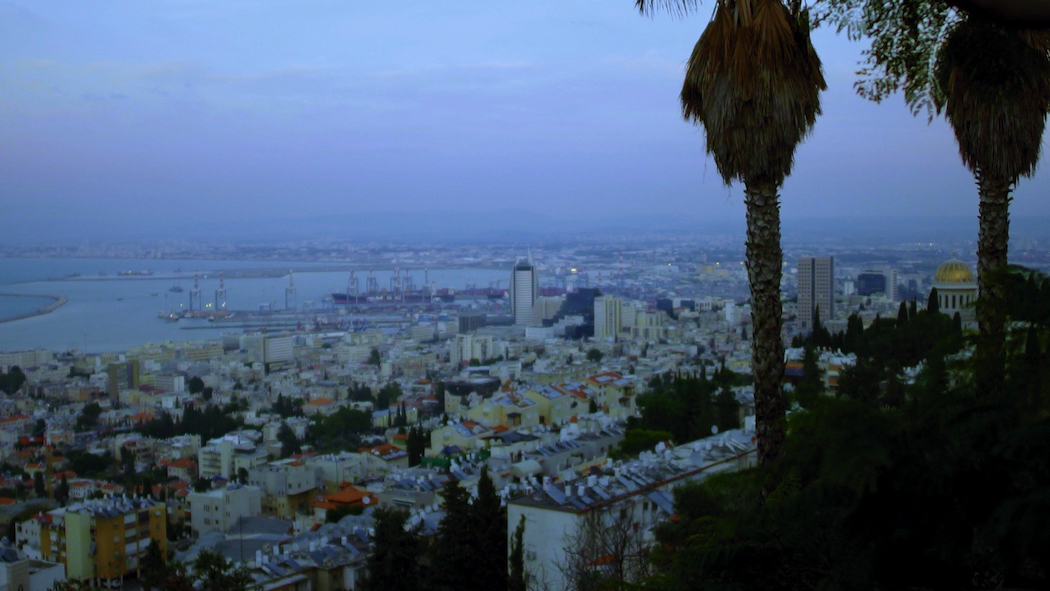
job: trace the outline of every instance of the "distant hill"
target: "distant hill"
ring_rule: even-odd
[[[0,242],[69,243],[88,241],[123,242],[155,242],[161,240],[180,240],[231,242],[264,242],[314,240],[387,241],[404,242],[563,242],[615,240],[645,237],[694,236],[744,242],[745,219],[707,218],[687,212],[680,215],[653,214],[593,217],[574,219],[522,210],[508,209],[494,211],[367,212],[326,216],[280,217],[261,219],[216,219],[190,223],[169,219],[148,219],[136,223],[78,224],[56,222],[45,228],[11,226]],[[877,246],[915,242],[976,241],[978,220],[974,217],[861,218],[784,219],[782,230],[784,243],[840,243]],[[1031,217],[1012,220],[1011,237],[1050,240],[1050,217]]]

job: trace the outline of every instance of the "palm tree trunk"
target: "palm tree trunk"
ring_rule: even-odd
[[[977,379],[979,391],[990,392],[998,389],[1002,382],[1005,370],[1005,317],[1003,305],[1004,295],[1001,285],[994,281],[994,273],[1008,263],[1009,210],[1011,182],[993,175],[977,173],[980,199],[979,210],[979,239],[977,257],[979,300],[977,315],[980,337],[978,351]]]
[[[752,350],[752,364],[759,462],[764,463],[775,459],[780,453],[785,437],[784,423],[785,405],[782,388],[784,368],[784,351],[782,337],[782,305],[780,300],[783,257],[780,241],[780,223],[777,184],[772,182],[747,182],[745,186],[745,202],[747,209],[747,231],[746,254],[751,297],[753,331]]]

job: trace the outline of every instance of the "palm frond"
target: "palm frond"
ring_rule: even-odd
[[[942,99],[937,106],[942,109],[953,128],[963,161],[971,171],[994,175],[1012,182],[1022,176],[1032,176],[1038,162],[1047,113],[1050,108],[1050,62],[1046,50],[1038,47],[1047,41],[1043,33],[1022,33],[970,17],[954,26],[939,52],[935,74]]]
[[[765,179],[780,183],[792,168],[795,148],[810,131],[820,111],[819,93],[826,88],[819,59],[810,41],[808,24],[796,18],[777,0],[739,0],[732,5],[722,2],[691,53],[681,96],[683,118],[704,127],[707,152],[713,156],[724,181]]]
[[[698,9],[701,3],[700,0],[636,0],[635,4],[640,13],[647,16],[651,16],[658,12],[665,12],[678,17],[683,17]]]

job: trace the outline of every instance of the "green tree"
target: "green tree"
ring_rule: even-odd
[[[940,308],[938,292],[935,287],[931,289],[929,294],[926,309],[930,314],[936,314],[940,312]]]
[[[46,496],[47,493],[43,473],[38,470],[34,475],[33,479],[34,485],[34,492],[36,496],[41,498]]]
[[[55,488],[54,493],[54,499],[63,505],[69,500],[69,487],[66,475],[63,474],[59,483]]]
[[[277,439],[281,444],[281,458],[287,458],[295,454],[302,453],[300,441],[290,426],[286,423],[282,423],[277,434]]]
[[[142,560],[140,581],[144,591],[161,590],[165,589],[164,585],[167,581],[171,574],[164,557],[156,540],[151,540],[149,544],[145,555]]]
[[[818,356],[813,346],[809,346],[804,349],[803,366],[803,375],[796,388],[796,399],[803,408],[808,408],[814,405],[819,397],[825,393],[825,387],[823,373],[818,363]]]
[[[246,591],[253,582],[246,567],[235,567],[232,562],[221,555],[210,551],[205,550],[199,553],[193,564],[195,587],[201,591]]]
[[[376,348],[372,348],[370,352],[369,358],[367,363],[374,366],[378,367],[382,364],[382,359],[379,350]]]
[[[26,382],[27,378],[19,366],[13,365],[6,374],[0,372],[0,390],[10,396],[18,392]]]
[[[416,426],[411,428],[408,432],[407,451],[409,455],[409,467],[413,467],[419,465],[425,453],[426,444],[425,441],[425,435],[421,426]]]
[[[600,363],[604,355],[598,348],[591,348],[587,353],[587,360],[591,362]]]
[[[747,225],[746,255],[753,317],[752,362],[755,384],[756,432],[761,463],[779,456],[785,437],[785,404],[782,388],[784,365],[782,330],[781,284],[783,255],[780,240],[779,187],[791,171],[795,149],[812,128],[820,111],[819,93],[826,88],[819,59],[809,39],[810,23],[798,0],[786,7],[776,0],[718,0],[713,17],[689,57],[681,98],[684,118],[704,127],[707,152],[712,155],[725,184],[740,180],[744,185]],[[637,0],[637,6],[645,13],[662,4],[683,11],[696,7],[691,0],[668,1]]]
[[[507,514],[486,468],[482,467],[477,489],[477,495],[473,502],[469,516],[472,522],[470,530],[476,539],[474,543],[476,560],[473,566],[473,580],[477,589],[498,589],[507,585],[508,569]]]
[[[716,397],[714,403],[717,410],[717,416],[716,425],[720,431],[735,429],[740,427],[740,418],[739,414],[740,404],[736,397],[731,390],[727,388],[723,388]]]
[[[38,438],[45,437],[47,427],[46,423],[44,419],[39,419],[35,422],[32,434],[33,437]]]
[[[102,410],[99,404],[95,402],[91,402],[84,406],[76,421],[76,429],[79,431],[84,431],[92,429],[96,427],[98,419],[101,414]]]
[[[628,429],[623,440],[610,456],[615,456],[619,458],[633,456],[643,451],[651,450],[659,443],[673,440],[672,433],[665,431],[656,431],[640,429]]]
[[[464,584],[463,572],[470,572],[472,581],[477,581],[478,554],[484,550],[477,545],[479,539],[472,529],[476,524],[472,518],[468,495],[456,479],[450,479],[442,489],[443,507],[445,514],[438,527],[434,542],[431,546],[431,567],[428,579],[431,586],[436,591],[462,589]]]
[[[419,562],[422,552],[422,545],[417,528],[406,529],[408,512],[391,509],[376,508],[373,514],[375,521],[372,552],[367,559],[368,576],[363,586],[366,591],[415,591],[421,588]]]
[[[188,390],[192,394],[198,394],[203,392],[205,385],[202,378],[198,376],[192,376],[188,381],[186,385]]]
[[[525,515],[521,515],[519,522],[515,529],[512,540],[509,561],[509,575],[507,585],[507,591],[527,591],[527,584],[524,560],[524,550],[523,539],[525,528]]]

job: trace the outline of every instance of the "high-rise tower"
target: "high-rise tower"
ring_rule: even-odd
[[[518,259],[513,268],[508,295],[511,303],[511,311],[517,325],[528,326],[533,324],[533,305],[538,297],[539,289],[538,275],[530,252],[527,260]]]
[[[799,257],[798,262],[798,313],[799,325],[805,332],[813,329],[814,316],[818,308],[821,321],[825,322],[834,318],[834,268],[833,257]]]

